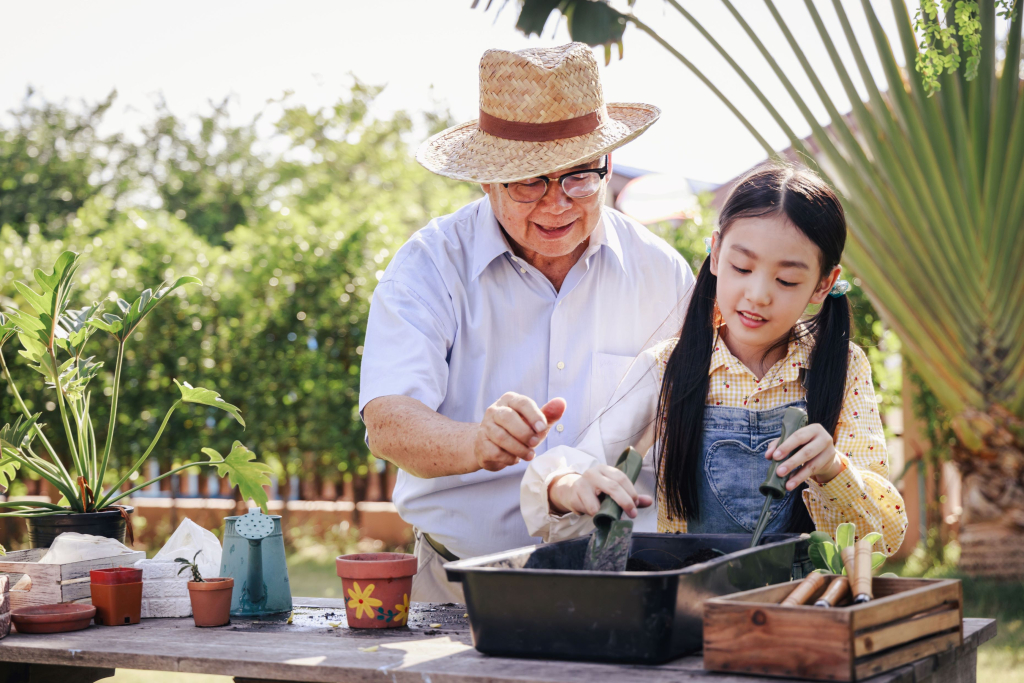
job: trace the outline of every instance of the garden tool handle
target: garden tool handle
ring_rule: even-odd
[[[780,461],[772,460],[765,481],[760,485],[759,489],[762,494],[777,499],[784,497],[787,492],[785,486],[787,479],[792,476],[792,472],[785,478],[778,476],[776,472],[778,466],[784,463],[798,451],[799,447],[784,460]],[[790,407],[784,412],[782,430],[775,446],[781,445],[788,437],[807,424],[808,418],[807,414],[804,410],[794,407]]]
[[[872,549],[873,543],[867,539],[863,539],[855,543],[855,558],[854,562],[856,566],[855,575],[853,582],[854,603],[862,603],[870,601],[873,597],[872,582]]]
[[[815,606],[826,607],[826,608],[835,606],[845,595],[849,588],[849,579],[845,576],[835,576],[832,580],[827,589],[820,599],[814,603]]]
[[[803,605],[810,599],[812,595],[824,585],[825,579],[824,575],[816,572],[814,572],[805,577],[797,586],[781,603],[784,606],[792,606]]]
[[[855,563],[855,547],[853,544],[842,549],[840,555],[851,587],[855,585],[855,578],[856,574]]]
[[[625,473],[632,483],[636,482],[643,464],[643,458],[635,448],[629,447],[620,455],[616,464],[616,468]],[[595,526],[607,525],[620,519],[622,512],[621,506],[611,497],[603,493],[600,509],[593,519]]]

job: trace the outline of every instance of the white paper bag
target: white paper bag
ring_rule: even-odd
[[[185,518],[158,553],[151,559],[155,561],[172,562],[179,557],[183,557],[192,562],[197,552],[201,551],[196,559],[200,572],[204,578],[218,577],[220,569],[222,549],[219,540],[212,532]]]

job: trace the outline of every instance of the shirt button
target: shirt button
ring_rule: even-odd
[[[561,423],[556,426],[556,430],[559,432],[563,432],[564,431],[564,427]]]
[[[522,268],[521,266],[520,271],[521,273],[525,274],[526,272],[525,268]]]
[[[559,370],[563,370],[565,366],[564,362],[560,361],[557,363],[557,367]]]

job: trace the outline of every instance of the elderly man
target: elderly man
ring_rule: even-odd
[[[480,66],[480,119],[445,131],[425,142],[416,157],[426,168],[441,175],[480,184],[486,196],[453,214],[430,221],[397,252],[373,294],[362,363],[360,405],[371,451],[401,468],[393,498],[403,518],[414,526],[419,567],[411,599],[421,601],[463,601],[460,586],[446,582],[443,562],[533,544],[519,510],[519,487],[526,461],[551,445],[573,443],[607,401],[632,360],[644,348],[678,332],[693,274],[677,252],[642,226],[605,205],[606,186],[612,172],[611,151],[643,133],[661,114],[655,106],[605,103],[592,49],[578,42],[560,47],[484,53]],[[652,494],[654,476],[649,468],[637,489]]]

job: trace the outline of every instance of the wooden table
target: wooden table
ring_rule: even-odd
[[[462,605],[413,604],[409,628],[368,631],[349,630],[345,624],[343,600],[296,598],[293,623],[234,619],[231,625],[214,629],[195,629],[191,619],[151,619],[134,626],[97,627],[66,634],[35,635],[14,633],[0,641],[0,683],[89,683],[114,674],[115,667],[235,676],[236,683],[268,681],[339,682],[495,683],[502,681],[521,683],[592,683],[618,681],[696,683],[751,683],[780,680],[704,672],[699,654],[658,666],[615,665],[488,657],[473,650],[467,619]],[[963,646],[871,679],[878,683],[967,683],[975,680],[977,646],[996,635],[994,619],[965,619]]]

